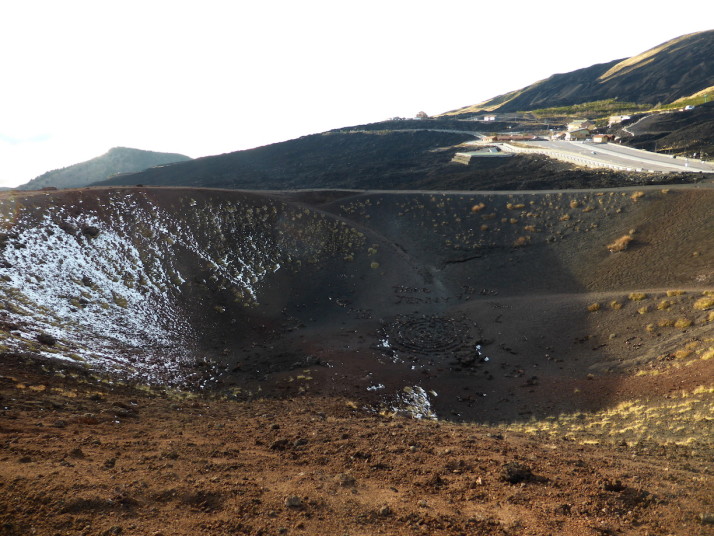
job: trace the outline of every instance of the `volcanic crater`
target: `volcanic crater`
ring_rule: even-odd
[[[45,372],[107,389],[144,390],[160,397],[204,397],[218,404],[297,408],[342,407],[332,419],[410,419],[491,427],[489,434],[527,434],[613,448],[648,443],[686,449],[693,461],[712,452],[711,391],[714,313],[714,188],[705,183],[689,186],[524,192],[327,191],[257,192],[187,188],[125,187],[1,194],[0,334],[8,388],[33,385],[21,375]],[[473,533],[522,533],[501,519],[494,525],[477,522]],[[395,505],[375,516],[397,533],[408,518],[389,526]],[[287,508],[287,513],[320,508],[297,497]],[[641,423],[632,412],[642,406],[658,418]],[[200,499],[209,512],[221,512],[223,500]],[[274,452],[296,449],[298,439],[275,444]],[[674,392],[686,403],[687,414],[671,400]],[[622,249],[611,245],[624,237]]]

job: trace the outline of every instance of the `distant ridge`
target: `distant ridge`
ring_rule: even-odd
[[[553,75],[524,88],[501,95],[480,103],[448,112],[442,115],[458,115],[483,111],[511,112],[532,110],[541,108],[565,106],[609,99],[651,105],[671,103],[681,98],[690,96],[711,86],[714,79],[714,30],[707,30],[678,37],[633,57],[590,66],[567,73]]]
[[[59,169],[47,172],[18,187],[22,190],[37,190],[48,187],[63,188],[83,187],[92,183],[104,180],[119,174],[139,172],[154,166],[186,161],[191,160],[189,156],[173,153],[163,153],[123,147],[116,147],[111,149],[105,154],[87,161]]]

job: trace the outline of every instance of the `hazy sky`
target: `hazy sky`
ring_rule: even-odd
[[[198,157],[258,146],[343,126],[377,121],[393,116],[411,117],[421,110],[435,114],[482,101],[554,74],[634,55],[679,35],[708,29],[714,18],[714,2],[682,0],[660,12],[651,0],[602,0],[595,2],[509,0],[504,2],[393,0],[332,1],[157,0],[10,0],[0,3],[0,47],[3,67],[0,90],[0,186],[17,186],[48,170],[64,167],[102,154],[115,145],[178,153]]]

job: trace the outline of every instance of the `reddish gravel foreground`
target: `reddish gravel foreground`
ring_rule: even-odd
[[[483,426],[384,417],[368,413],[342,398],[310,397],[237,402],[112,386],[83,377],[60,377],[29,369],[23,362],[7,362],[0,386],[3,411],[0,415],[0,534],[166,535],[293,534],[356,535],[393,534],[534,535],[694,535],[713,534],[711,460],[689,451],[632,447],[595,447],[568,441],[499,431]]]

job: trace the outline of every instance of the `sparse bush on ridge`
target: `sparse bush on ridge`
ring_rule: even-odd
[[[628,298],[632,301],[639,301],[644,299],[648,297],[646,293],[638,292],[634,292],[629,294]]]
[[[694,309],[704,311],[714,307],[714,297],[706,296],[697,300],[693,305]]]
[[[611,253],[624,251],[634,239],[629,233],[617,239],[613,242],[607,246],[608,249]]]
[[[674,327],[678,328],[679,329],[684,329],[691,326],[693,322],[689,319],[685,318],[680,318],[674,323]]]
[[[657,308],[659,310],[665,310],[671,307],[673,304],[671,301],[667,300],[662,300],[662,301],[658,303]]]

